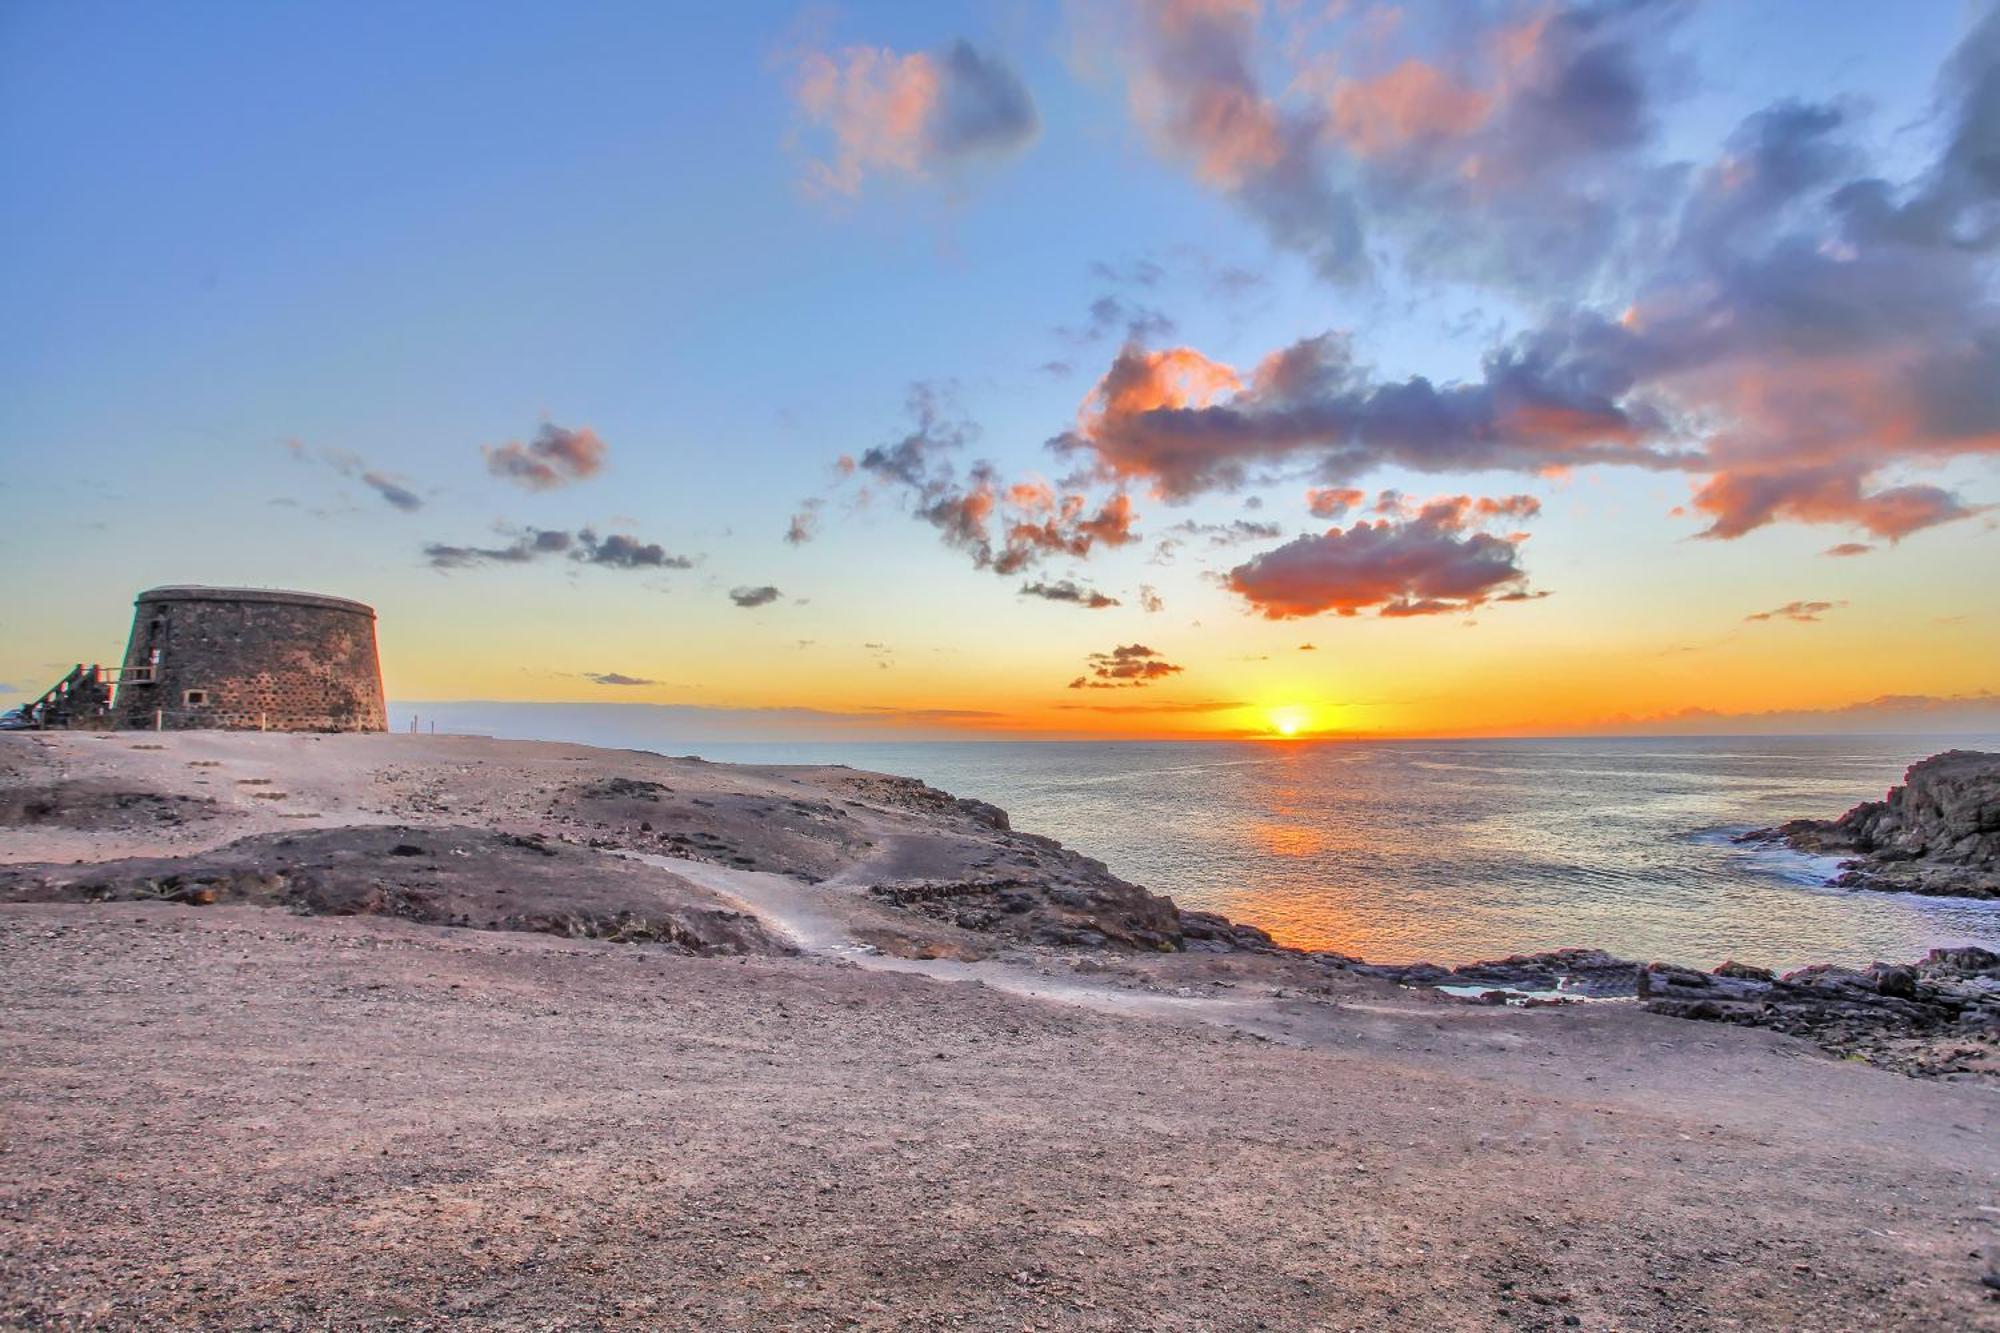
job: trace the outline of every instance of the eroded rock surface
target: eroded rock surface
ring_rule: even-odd
[[[688,955],[768,955],[794,952],[756,920],[679,876],[630,860],[529,835],[470,828],[370,826],[249,837],[208,852],[179,857],[135,858],[93,863],[0,865],[0,902],[85,902],[162,901],[194,906],[230,904],[285,908],[301,915],[391,917],[433,925],[537,933],[660,945]]]
[[[1594,949],[1566,948],[1544,952],[1476,962],[1449,969],[1427,962],[1406,965],[1353,962],[1349,969],[1408,985],[1488,986],[1498,991],[1554,992],[1585,998],[1607,998],[1634,995],[1641,964]]]
[[[1892,788],[1884,800],[1861,803],[1835,820],[1800,819],[1742,835],[1742,841],[1779,842],[1803,852],[1851,856],[1834,882],[1844,887],[1985,899],[2000,897],[2000,754],[1953,749],[1921,761],[1907,769],[1904,785]]]
[[[1668,964],[1651,964],[1639,974],[1639,995],[1649,1010],[1671,1016],[1771,1028],[1811,1040],[1833,1051],[1918,1074],[1993,1072],[2000,1067],[2000,955],[1978,948],[1934,949],[1917,964],[1874,964],[1864,970],[1820,964],[1776,977],[1767,970],[1726,963],[1709,974]]]

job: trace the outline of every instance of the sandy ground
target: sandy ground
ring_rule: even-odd
[[[686,957],[660,947],[232,905],[14,903],[0,910],[0,1326],[243,1328],[1709,1329],[2000,1328],[2000,1305],[1980,1280],[2000,1245],[2000,1098],[1990,1081],[1913,1081],[1765,1032],[1664,1019],[1619,1003],[1532,1011],[1471,1006],[1245,954],[1140,957],[1020,946],[958,950],[970,935],[870,901],[869,883],[1023,858],[1023,849],[880,778],[842,770],[734,769],[568,747],[402,737],[0,737],[0,793],[84,792],[69,815],[0,826],[0,862],[64,862],[208,850],[251,834],[359,823],[496,827],[589,841],[758,915],[802,957]],[[690,857],[655,850],[663,834],[563,794],[622,773],[706,802],[717,844]],[[780,793],[806,806],[853,801],[843,816],[783,830]],[[870,950],[883,931],[921,947]]]

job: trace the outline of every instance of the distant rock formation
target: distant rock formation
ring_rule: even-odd
[[[1921,761],[1907,769],[1904,785],[1890,789],[1885,800],[1862,803],[1833,821],[1802,819],[1741,835],[1740,842],[1779,842],[1803,852],[1852,856],[1834,883],[1844,887],[1985,899],[2000,897],[2000,754],[1953,749]]]

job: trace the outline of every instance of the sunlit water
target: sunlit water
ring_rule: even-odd
[[[1332,949],[1374,960],[1460,962],[1569,945],[1705,966],[1730,958],[1783,969],[1818,961],[1907,960],[1943,943],[2000,946],[2000,905],[1824,888],[1833,862],[1731,843],[1730,834],[1797,816],[1835,816],[1859,800],[1879,798],[1913,760],[1952,745],[2000,750],[2000,737],[1731,738],[1356,743],[704,744],[698,751],[718,761],[842,763],[908,775],[1007,808],[1017,827],[1054,836],[1107,862],[1115,872],[1182,902],[1260,925],[1288,944]]]

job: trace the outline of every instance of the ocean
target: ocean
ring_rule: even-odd
[[[1576,944],[1626,957],[1710,967],[1727,959],[1786,969],[1810,963],[1916,959],[1932,946],[1974,944],[2000,949],[2000,904],[1825,888],[1833,861],[1732,843],[1731,834],[1797,817],[1834,817],[1862,799],[1878,799],[1912,761],[1951,746],[2000,750],[2000,737],[1866,736],[1350,742],[698,743],[692,751],[718,761],[846,764],[905,775],[1006,808],[1018,828],[1052,836],[1106,862],[1114,872],[1188,905],[1259,925],[1285,943],[1389,962],[1428,960],[1448,965]]]

